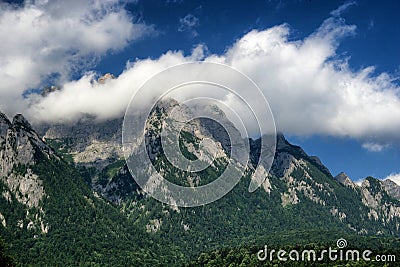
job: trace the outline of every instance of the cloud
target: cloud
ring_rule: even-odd
[[[133,23],[131,15],[116,1],[110,0],[106,1],[94,0],[81,1],[76,0],[66,1],[57,0],[53,1],[27,1],[21,6],[5,4],[0,4],[0,71],[0,109],[8,114],[26,111],[20,108],[25,105],[26,100],[22,96],[25,90],[38,87],[45,80],[51,77],[57,77],[61,83],[68,80],[71,73],[93,66],[101,56],[110,51],[116,51],[125,47],[130,42],[143,36],[152,28],[142,23]]]
[[[389,179],[396,183],[396,184],[400,186],[400,173],[393,173],[391,174],[382,180],[384,180]]]
[[[375,152],[380,152],[388,146],[386,145],[384,145],[368,142],[362,144],[362,147],[368,150],[368,151]]]
[[[96,74],[92,72],[85,74],[81,79],[64,84],[62,90],[54,92],[45,97],[34,95],[30,96],[31,105],[27,113],[33,121],[73,121],[85,115],[90,115],[98,117],[100,119],[104,119],[122,116],[132,96],[143,83],[157,73],[168,67],[185,62],[201,59],[195,56],[203,57],[201,53],[196,48],[193,53],[193,57],[185,57],[182,52],[168,52],[155,60],[149,59],[139,60],[127,63],[127,69],[115,79],[109,80],[103,84],[95,82]]]
[[[347,2],[340,6],[336,9],[330,12],[332,13],[329,13],[333,16],[341,16],[343,12],[347,10],[347,9],[353,5],[356,5],[357,4],[356,1],[351,1]]]
[[[142,59],[128,62],[126,69],[119,77],[104,84],[93,82],[96,77],[94,73],[87,73],[79,80],[66,82],[60,91],[52,93],[45,97],[32,94],[21,102],[29,118],[38,121],[65,120],[74,120],[85,114],[96,116],[101,119],[122,116],[133,93],[150,77],[168,67],[178,64],[195,60],[201,60],[224,63],[236,68],[251,78],[260,88],[268,100],[274,115],[278,131],[293,135],[304,136],[316,134],[354,138],[360,140],[366,149],[377,151],[392,143],[400,143],[400,87],[393,82],[393,77],[387,73],[375,73],[374,67],[370,66],[356,71],[348,64],[347,59],[335,54],[342,38],[356,34],[356,26],[346,24],[342,18],[334,16],[325,20],[316,31],[304,39],[296,40],[291,39],[289,25],[283,24],[263,30],[252,30],[237,40],[221,54],[212,54],[204,45],[196,47],[190,55],[186,55],[181,51],[169,51],[155,59]],[[227,105],[239,109],[243,108],[226,92],[210,92],[210,94],[221,100]],[[245,110],[237,110],[246,122],[253,122],[253,117]],[[188,91],[180,97],[190,97],[192,92]],[[19,70],[22,77],[26,77],[25,70]],[[253,125],[252,131],[256,132],[257,125]],[[1,102],[3,106],[7,104],[2,97]],[[243,88],[241,94],[249,93]],[[28,60],[26,68],[31,68]],[[21,60],[31,59],[24,56]],[[17,94],[10,94],[9,99]],[[41,74],[51,70],[45,69]],[[236,77],[225,77],[232,79]]]
[[[184,17],[179,19],[180,24],[178,30],[178,31],[183,32],[187,32],[191,33],[192,36],[195,37],[199,35],[198,33],[195,29],[198,25],[199,27],[199,19],[195,16],[191,14],[188,14]]]
[[[368,24],[368,30],[370,30],[374,28],[375,24],[373,19],[371,19]]]

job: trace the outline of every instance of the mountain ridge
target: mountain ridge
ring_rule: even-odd
[[[278,134],[276,154],[270,172],[263,170],[258,174],[266,179],[261,187],[253,193],[248,192],[247,188],[255,169],[250,164],[246,173],[233,190],[215,203],[195,208],[186,208],[165,205],[153,199],[137,185],[123,160],[110,153],[110,157],[99,162],[74,162],[74,151],[65,149],[64,145],[72,148],[80,146],[81,151],[96,154],[95,150],[88,151],[86,146],[92,146],[98,137],[106,144],[116,136],[118,122],[105,123],[116,128],[108,128],[106,134],[84,131],[72,141],[58,134],[59,144],[50,138],[41,138],[21,115],[16,116],[12,123],[0,112],[0,153],[2,158],[8,157],[13,160],[2,161],[0,209],[0,232],[11,245],[12,252],[28,245],[21,240],[12,240],[20,232],[36,249],[36,253],[18,254],[24,265],[32,255],[48,255],[40,248],[39,244],[54,252],[48,245],[57,245],[63,236],[71,236],[71,241],[78,238],[83,245],[93,237],[116,255],[111,258],[117,263],[126,255],[131,255],[131,262],[148,261],[147,256],[128,252],[126,248],[137,249],[148,256],[148,249],[154,249],[153,241],[167,247],[155,256],[165,260],[151,262],[156,265],[168,263],[169,256],[182,262],[204,251],[225,246],[238,246],[242,244],[263,244],[273,236],[279,240],[289,233],[293,233],[293,240],[297,240],[294,233],[312,231],[331,232],[334,239],[343,236],[370,236],[393,237],[399,235],[400,215],[400,203],[389,194],[383,182],[371,177],[367,178],[361,187],[349,187],[333,177],[317,158],[307,155],[300,147],[290,144],[282,134]],[[166,178],[192,186],[196,186],[196,181],[208,181],[217,177],[219,171],[210,169],[206,173],[183,180],[174,169],[167,167],[162,157],[154,157],[156,166],[162,166]],[[195,143],[205,136],[194,128],[179,138],[186,155],[199,156]],[[71,247],[76,243],[67,241],[69,253],[52,258],[51,263],[56,264],[62,259],[73,265],[74,259],[70,256],[80,248],[79,261],[94,260],[93,255],[87,253],[84,246]],[[257,140],[250,140],[250,157],[253,162],[257,162]],[[29,188],[42,197],[20,197],[21,188]],[[108,254],[94,243],[93,250],[102,255],[96,262],[105,262]],[[13,181],[24,182],[24,186],[9,186],[10,172],[14,172]],[[106,242],[93,225],[114,237]],[[126,249],[116,244],[117,238],[112,232],[124,237]],[[226,157],[229,153],[217,139],[221,157]],[[36,187],[26,187],[30,180],[36,181]],[[311,236],[305,242],[316,242],[319,238]],[[81,239],[72,231],[75,227],[81,232]],[[30,160],[21,161],[14,158],[22,155]],[[101,129],[104,125],[94,125],[88,129]],[[200,122],[190,127],[205,127]],[[72,156],[72,161],[66,161],[66,155]],[[76,209],[69,203],[79,203]],[[20,149],[21,153],[14,153],[14,148]],[[178,246],[171,245],[171,237]],[[154,119],[152,123],[160,123],[159,119]],[[115,248],[121,249],[119,253],[115,253]],[[58,145],[52,149],[50,143]],[[24,144],[25,139],[26,147],[14,143]],[[155,154],[163,152],[156,149]],[[152,133],[157,137],[159,132]],[[140,164],[139,168],[146,169]]]

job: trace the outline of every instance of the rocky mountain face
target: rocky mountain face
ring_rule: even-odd
[[[360,187],[353,183],[349,177],[342,172],[334,178],[330,172],[317,157],[307,155],[302,148],[289,143],[282,134],[277,134],[276,152],[271,170],[267,173],[262,167],[258,173],[254,173],[253,165],[258,161],[261,140],[250,139],[250,157],[251,161],[247,167],[250,176],[258,175],[266,178],[261,189],[269,196],[273,192],[279,196],[277,205],[282,207],[295,206],[307,202],[313,203],[315,209],[325,209],[333,217],[344,223],[346,228],[358,233],[374,234],[381,232],[379,228],[391,225],[388,233],[398,232],[398,224],[400,217],[397,211],[399,204],[396,200],[396,193],[398,188],[394,185],[371,178],[375,182],[382,185],[379,190],[391,199],[381,205],[379,194],[370,191],[368,180]],[[62,151],[71,155],[76,164],[85,164],[89,166],[95,166],[98,171],[92,176],[92,187],[103,196],[126,209],[131,203],[144,198],[145,194],[135,182],[123,160],[120,147],[121,138],[122,118],[99,123],[94,120],[81,121],[74,125],[60,125],[40,128],[45,140],[67,144],[67,148]],[[187,186],[196,186],[210,182],[209,177],[203,173],[191,174],[183,181],[176,177],[186,177],[184,173],[174,170],[165,160],[153,161],[164,152],[160,148],[159,132],[168,112],[180,105],[175,100],[159,103],[157,111],[153,111],[148,122],[148,133],[154,134],[151,138],[147,136],[147,140],[152,140],[150,154],[154,165],[162,166],[158,171],[176,183]],[[200,156],[196,148],[199,141],[205,138],[213,138],[219,148],[213,152],[219,155],[220,159],[227,159],[230,152],[230,140],[225,129],[218,123],[208,119],[193,120],[184,130],[187,134],[182,143],[187,153],[196,158]],[[229,126],[234,127],[219,108],[212,106],[209,111],[217,116]],[[137,163],[138,171],[143,172],[149,168]],[[372,222],[374,230],[365,228],[362,224]],[[145,175],[153,175],[151,172]]]
[[[98,263],[108,257],[104,249],[120,249],[118,260],[138,246],[142,250],[129,259],[143,259],[148,249],[179,258],[183,260],[206,250],[257,242],[264,244],[273,237],[279,238],[289,233],[295,237],[298,233],[327,232],[331,238],[347,236],[378,236],[391,237],[400,235],[400,203],[398,199],[399,186],[388,181],[381,181],[368,176],[361,186],[356,186],[344,172],[334,177],[317,157],[307,155],[300,147],[290,144],[281,133],[277,135],[275,156],[270,172],[266,172],[267,166],[255,172],[254,166],[258,161],[260,153],[260,140],[249,139],[250,160],[240,181],[226,196],[210,204],[194,208],[185,208],[160,203],[145,193],[132,176],[122,156],[121,143],[122,119],[103,121],[87,118],[73,124],[38,125],[39,136],[22,116],[18,114],[11,123],[4,115],[0,113],[0,150],[1,164],[0,231],[9,241],[16,237],[17,230],[23,232],[25,237],[40,251],[39,246],[47,246],[48,251],[52,251],[45,242],[57,247],[65,240],[70,240],[68,250],[84,249],[92,241],[97,256],[83,255],[82,260],[94,260],[98,256]],[[153,167],[168,180],[180,185],[195,187],[209,183],[218,177],[228,165],[231,148],[226,131],[218,124],[206,119],[193,120],[183,128],[178,139],[178,148],[188,160],[204,159],[212,166],[196,173],[179,170],[168,162],[161,144],[161,127],[177,127],[179,120],[165,123],[167,112],[174,108],[186,109],[174,100],[161,103],[153,110],[146,124],[146,135],[140,142],[145,142]],[[155,175],[141,160],[135,164],[134,174]],[[261,187],[251,194],[248,190],[249,183],[256,176],[265,179]],[[223,112],[215,107],[209,108],[223,120],[227,120]],[[313,242],[319,239],[319,234],[309,236],[301,242]],[[155,249],[154,244],[166,244],[166,250]],[[214,142],[200,146],[201,141],[209,138]],[[131,160],[139,159],[133,150]],[[172,142],[173,136],[166,136],[167,142]],[[72,259],[65,255],[59,258]],[[118,240],[126,240],[118,245]]]
[[[361,186],[361,190],[363,198],[362,200],[365,205],[370,208],[368,213],[368,217],[376,221],[381,221],[385,223],[390,223],[394,218],[398,218],[400,215],[400,207],[398,201],[393,201],[394,199],[389,193],[385,187],[385,185],[383,182],[373,178],[369,177],[364,180]],[[398,231],[400,226],[399,222],[395,223],[396,231]]]
[[[125,216],[89,188],[83,178],[73,166],[61,158],[34,130],[27,120],[21,115],[16,115],[11,122],[4,114],[0,113],[0,236],[2,241],[6,241],[10,253],[16,256],[17,261],[23,265],[36,266],[79,265],[98,264],[107,262],[111,265],[115,266],[125,262],[127,257],[133,257],[129,265],[137,265],[151,246],[151,237],[147,237],[130,224]],[[142,239],[147,248],[141,249],[134,241]]]
[[[16,221],[7,222],[6,218],[0,213],[3,226],[13,224],[17,224],[20,228],[24,227],[24,220],[28,221],[26,227],[29,229],[35,228],[40,229],[42,233],[47,233],[48,229],[48,225],[44,220],[45,214],[40,204],[46,195],[44,189],[43,182],[31,167],[35,164],[35,155],[39,150],[48,157],[56,157],[52,149],[45,143],[41,139],[22,115],[16,115],[11,123],[5,115],[0,113],[0,156],[1,160],[0,165],[0,180],[3,188],[2,195],[11,205],[14,201],[26,207],[26,215],[21,217]]]
[[[348,187],[355,189],[356,188],[356,184],[343,172],[342,172],[333,178],[341,184]]]
[[[38,132],[46,142],[50,144],[58,150],[71,156],[74,163],[101,168],[114,161],[123,157],[121,149],[122,135],[121,131],[123,118],[103,121],[98,121],[93,118],[87,117],[73,124],[68,123],[46,124],[36,125]]]
[[[398,200],[400,200],[400,186],[391,180],[389,179],[387,179],[383,181],[382,184],[387,193],[391,196],[397,199]]]
[[[388,185],[381,187],[383,194],[387,193],[390,198],[386,204],[380,205],[379,198],[375,193],[370,192],[370,188],[365,184],[361,187],[356,186],[343,172],[334,178],[329,171],[317,157],[307,155],[300,147],[290,144],[282,134],[277,134],[276,152],[273,164],[269,173],[261,168],[259,173],[254,173],[253,165],[258,161],[260,146],[260,139],[254,140],[250,139],[250,157],[252,161],[247,167],[251,176],[258,175],[266,178],[261,188],[267,196],[277,195],[276,205],[282,208],[312,203],[314,209],[322,209],[327,211],[330,216],[335,218],[347,228],[357,233],[375,234],[381,232],[380,227],[389,228],[386,233],[394,233],[398,231],[398,224],[400,217],[397,211],[399,205],[394,198],[393,191],[389,190]],[[82,121],[73,126],[64,125],[58,126],[51,126],[44,131],[45,140],[57,140],[62,143],[67,137],[70,142],[66,152],[72,156],[76,164],[84,163],[96,167],[99,171],[92,177],[92,185],[94,189],[111,201],[121,206],[128,213],[136,211],[132,204],[138,205],[138,200],[144,199],[145,195],[135,182],[121,157],[119,150],[122,119],[118,119],[101,123]],[[199,157],[196,143],[205,138],[213,138],[219,147],[216,152],[222,159],[226,159],[230,152],[230,141],[226,131],[219,124],[207,119],[193,120],[191,126],[184,131],[188,134],[181,141],[190,156]],[[175,100],[160,104],[157,115],[154,111],[148,122],[149,132],[153,132],[151,157],[155,159],[161,153],[158,132],[169,110],[179,105]],[[196,186],[210,182],[209,175],[201,174],[193,174],[183,181],[176,177],[186,177],[183,173],[177,172],[162,159],[158,163],[153,160],[154,165],[162,166],[158,170],[172,181],[185,186]],[[223,112],[216,107],[210,107],[211,112],[217,115],[220,120],[227,120],[226,125],[234,126],[228,121]],[[148,169],[142,165],[137,164],[139,172]],[[372,227],[368,227],[363,226],[371,222]],[[383,183],[375,179],[377,183]],[[149,218],[149,222],[154,219]]]

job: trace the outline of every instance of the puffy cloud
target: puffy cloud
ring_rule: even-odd
[[[393,173],[391,174],[382,180],[384,180],[389,179],[396,183],[396,184],[400,186],[400,173]]]
[[[24,102],[29,102],[27,115],[37,120],[50,120],[75,119],[86,113],[103,118],[122,116],[133,93],[150,77],[168,67],[193,60],[201,60],[224,63],[238,69],[255,81],[267,98],[274,114],[278,131],[296,135],[309,135],[316,134],[351,137],[363,141],[365,149],[378,150],[390,143],[399,142],[400,120],[400,89],[388,73],[375,73],[373,67],[367,67],[357,71],[352,70],[345,58],[337,55],[336,51],[341,39],[347,36],[356,34],[356,26],[346,24],[342,18],[334,16],[324,21],[316,31],[302,40],[290,40],[290,27],[285,24],[266,29],[250,31],[234,43],[222,54],[212,54],[203,46],[196,47],[191,55],[185,55],[180,51],[169,51],[155,59],[146,59],[129,62],[124,72],[118,77],[103,84],[92,82],[95,74],[89,73],[78,80],[65,83],[61,91],[52,93],[45,97],[32,95]],[[229,106],[236,108],[237,102],[227,93],[217,93],[209,92]],[[246,121],[253,120],[248,113],[239,111]],[[246,94],[246,88],[242,88],[241,94]],[[190,97],[190,92],[185,92],[185,97]],[[21,76],[26,72],[22,69]],[[212,72],[208,75],[218,75]]]
[[[144,82],[155,74],[170,66],[191,60],[185,57],[181,52],[169,52],[155,60],[148,59],[135,61],[134,63],[127,63],[128,67],[117,79],[109,80],[102,84],[93,81],[95,73],[88,73],[79,80],[70,82],[65,84],[62,90],[54,92],[43,98],[40,96],[33,96],[29,99],[34,103],[30,108],[29,113],[33,120],[74,120],[85,114],[96,116],[101,119],[106,118],[121,116],[125,110],[133,94]]]
[[[82,1],[78,0],[66,1],[57,0],[53,1],[27,1],[20,7],[2,3],[0,7],[0,70],[0,109],[9,114],[26,111],[21,108],[26,101],[22,96],[25,90],[35,88],[40,85],[42,81],[52,76],[57,77],[62,81],[67,81],[71,73],[89,66],[93,66],[97,59],[109,51],[123,49],[130,41],[142,37],[150,28],[142,23],[133,23],[132,18],[117,1],[109,0],[105,1],[95,0]]]
[[[278,26],[262,31],[251,31],[235,43],[219,60],[235,67],[247,74],[260,86],[269,101],[275,117],[278,130],[298,135],[325,134],[339,136],[347,136],[382,145],[388,140],[394,140],[399,141],[397,133],[400,129],[400,88],[393,82],[391,76],[385,73],[374,75],[372,67],[368,67],[355,72],[351,70],[346,61],[335,54],[338,43],[343,36],[355,34],[356,26],[347,26],[341,18],[328,18],[316,32],[303,40],[293,41],[288,41],[289,29],[287,25]]]

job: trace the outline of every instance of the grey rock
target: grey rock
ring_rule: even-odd
[[[400,186],[391,180],[389,179],[387,179],[382,182],[384,187],[388,194],[398,200],[400,200]]]
[[[36,208],[32,210],[35,214],[26,215],[25,219],[30,220],[36,218],[34,222],[30,221],[27,225],[28,229],[38,228],[45,234],[48,229],[47,224],[43,221],[44,213],[40,204],[42,200],[46,195],[41,177],[33,172],[32,167],[35,163],[35,153],[39,150],[49,157],[57,158],[52,150],[46,143],[42,141],[38,134],[33,130],[31,125],[23,116],[19,114],[14,117],[12,123],[2,114],[0,116],[0,126],[1,130],[0,141],[0,179],[4,185],[2,195],[9,203],[14,199],[28,208]],[[22,219],[17,223],[23,227]]]
[[[336,176],[333,178],[341,184],[348,187],[355,188],[356,188],[356,186],[348,176],[343,172],[340,173]]]

